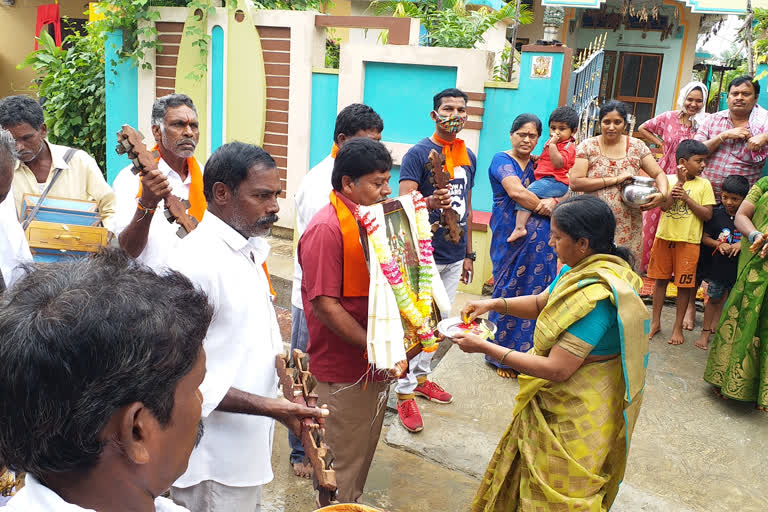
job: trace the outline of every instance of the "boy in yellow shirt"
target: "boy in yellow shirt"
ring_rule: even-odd
[[[696,273],[704,222],[710,220],[716,203],[711,183],[700,175],[705,168],[708,149],[702,142],[688,139],[681,142],[677,148],[676,157],[678,164],[678,176],[668,176],[671,192],[669,196],[660,206],[663,212],[651,252],[647,277],[656,279],[653,300],[650,334],[651,339],[660,329],[660,317],[668,282],[673,279],[674,284],[678,288],[675,321],[672,334],[668,343],[677,346],[684,342],[682,324],[690,297],[696,288]]]

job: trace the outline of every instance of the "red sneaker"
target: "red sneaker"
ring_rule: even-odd
[[[436,402],[440,404],[448,404],[453,402],[453,396],[445,390],[433,382],[425,379],[424,383],[414,389],[413,393],[417,395],[422,396],[431,402]]]
[[[443,404],[447,404],[452,402],[452,395],[444,390],[444,389],[435,383],[427,380],[422,384],[416,387],[414,391],[414,394],[424,397],[431,401]]]
[[[417,405],[414,398],[403,401],[397,405],[398,414],[401,424],[410,432],[419,432],[423,430],[423,422]]]

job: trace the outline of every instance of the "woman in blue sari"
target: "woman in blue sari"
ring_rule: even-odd
[[[534,162],[531,155],[542,132],[542,124],[538,117],[532,114],[521,114],[514,120],[510,133],[512,149],[494,155],[489,171],[494,200],[490,225],[492,231],[491,254],[494,282],[493,297],[512,297],[539,294],[554,280],[557,269],[557,259],[552,248],[548,245],[550,233],[550,214],[556,203],[556,199],[540,199],[526,188],[534,179]],[[532,346],[536,321],[509,316],[491,312],[488,318],[498,326],[494,343],[522,352],[528,351]],[[515,226],[516,208],[518,204],[533,212],[526,226],[527,236],[510,243],[506,240]],[[486,361],[495,366],[500,377],[510,378],[516,375],[512,369],[500,365],[497,360],[486,357]]]

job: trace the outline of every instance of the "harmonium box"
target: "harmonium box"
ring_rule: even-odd
[[[45,262],[60,261],[64,259],[83,257],[98,250],[108,242],[108,230],[103,227],[96,203],[91,201],[50,197],[44,199],[42,204],[26,229],[26,237],[35,262]],[[25,222],[40,199],[40,195],[25,194],[23,198],[21,221]]]

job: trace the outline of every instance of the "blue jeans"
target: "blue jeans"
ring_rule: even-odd
[[[290,351],[292,352],[295,347],[302,351],[306,352],[308,340],[308,331],[304,311],[292,305],[292,325]],[[289,444],[291,448],[290,461],[291,464],[301,463],[305,456],[305,450],[299,438],[289,431]]]
[[[549,198],[560,197],[566,194],[569,190],[569,186],[553,178],[554,177],[545,176],[535,181],[528,186],[528,190],[540,198]],[[531,211],[517,204],[516,209],[517,210]]]

